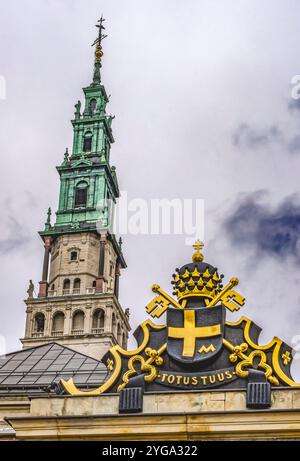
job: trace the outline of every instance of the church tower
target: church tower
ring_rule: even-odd
[[[55,223],[51,225],[51,212],[49,208],[44,230],[39,233],[44,243],[44,255],[42,277],[39,286],[38,297],[34,297],[32,281],[28,290],[25,335],[21,340],[24,348],[55,341],[87,355],[100,359],[109,348],[118,343],[126,349],[129,329],[129,309],[124,312],[118,300],[120,270],[126,266],[121,247],[121,238],[118,242],[112,231],[113,208],[119,195],[119,190],[115,167],[110,165],[110,148],[114,140],[111,127],[113,117],[106,112],[108,97],[101,80],[102,42],[105,37],[102,17],[98,22],[99,34],[95,42],[95,58],[92,84],[83,89],[85,102],[82,110],[80,100],[75,106],[75,113],[72,122],[74,135],[72,154],[66,150],[62,164],[56,168],[60,177],[60,188],[58,208]]]

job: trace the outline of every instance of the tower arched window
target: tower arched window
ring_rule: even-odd
[[[83,152],[87,153],[92,151],[92,139],[93,137],[92,132],[89,131],[84,134],[83,145]]]
[[[109,160],[110,148],[110,144],[107,138],[105,140],[105,151],[107,159]]]
[[[94,114],[96,110],[97,104],[97,100],[94,98],[90,100],[90,111],[91,115],[95,115]]]
[[[127,348],[127,344],[126,337],[125,333],[123,333],[122,338],[122,348],[126,350]]]
[[[81,282],[80,278],[76,278],[74,281],[73,288],[73,294],[80,294],[80,290]]]
[[[81,311],[76,311],[76,312],[73,317],[72,322],[72,332],[70,332],[74,335],[82,335],[84,331],[84,313]]]
[[[75,251],[71,251],[70,255],[70,259],[71,261],[75,261],[78,260],[78,252],[74,250]]]
[[[45,317],[44,314],[40,313],[39,313],[35,315],[34,320],[34,329],[33,336],[43,336],[44,334],[45,321]]]
[[[121,326],[122,325],[118,324],[117,331],[117,340],[120,345],[122,344],[122,333]]]
[[[82,181],[77,184],[75,191],[75,208],[85,207],[87,204],[88,189],[88,185],[86,182]]]
[[[70,293],[70,281],[69,279],[65,279],[63,283],[63,294],[65,294],[66,295]]]
[[[64,315],[62,312],[58,312],[54,314],[52,322],[52,336],[62,336],[64,331]]]
[[[114,312],[112,315],[112,332],[115,336],[117,332],[116,331],[116,318]]]
[[[114,274],[114,266],[113,262],[110,262],[109,276],[110,274],[111,278]]]
[[[104,312],[102,309],[98,309],[94,312],[93,316],[92,325],[92,333],[102,333],[104,330]]]

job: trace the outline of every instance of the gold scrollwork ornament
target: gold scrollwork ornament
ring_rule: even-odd
[[[273,371],[271,366],[267,364],[267,357],[264,352],[259,350],[254,350],[256,351],[252,351],[246,359],[241,361],[236,365],[235,369],[236,375],[242,378],[247,378],[250,372],[246,368],[254,367],[254,359],[258,357],[259,361],[257,367],[263,370],[268,381],[272,384],[278,385],[279,383],[278,379],[273,375]]]
[[[136,355],[136,356],[131,357],[128,362],[128,371],[124,373],[123,377],[122,384],[120,384],[118,388],[118,392],[119,392],[124,388],[125,388],[128,383],[130,378],[138,373],[135,367],[139,362],[140,366],[141,372],[148,372],[148,373],[144,378],[146,382],[151,382],[157,377],[158,373],[156,367],[147,361],[140,355]]]
[[[245,357],[243,353],[247,351],[248,349],[248,344],[246,343],[242,343],[238,346],[234,346],[232,354],[229,357],[230,361],[233,363],[234,363],[239,359],[237,358],[241,358]]]
[[[149,347],[145,349],[145,352],[148,357],[152,358],[155,363],[155,364],[159,366],[163,364],[163,358],[159,355],[159,351],[155,350],[156,349],[152,349]]]

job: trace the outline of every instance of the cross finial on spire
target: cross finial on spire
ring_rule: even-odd
[[[100,47],[101,47],[102,43],[102,40],[106,38],[108,36],[102,33],[102,31],[106,29],[105,28],[103,24],[105,20],[103,17],[103,15],[101,15],[101,17],[97,22],[96,26],[99,30],[97,39],[93,42],[92,46],[96,45]]]
[[[95,51],[95,59],[94,70],[93,83],[95,84],[99,84],[101,80],[100,77],[100,72],[101,62],[103,54],[102,47],[102,41],[108,36],[103,33],[103,31],[105,28],[103,24],[105,20],[101,14],[101,18],[97,21],[96,27],[99,29],[98,36],[94,42],[93,42],[92,46],[96,46]]]

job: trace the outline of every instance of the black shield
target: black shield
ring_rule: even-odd
[[[167,323],[168,329],[167,350],[170,356],[181,363],[187,363],[191,364],[208,360],[220,352],[223,344],[223,340],[225,319],[225,308],[221,305],[210,308],[202,307],[191,309],[181,309],[169,307],[167,310]]]

